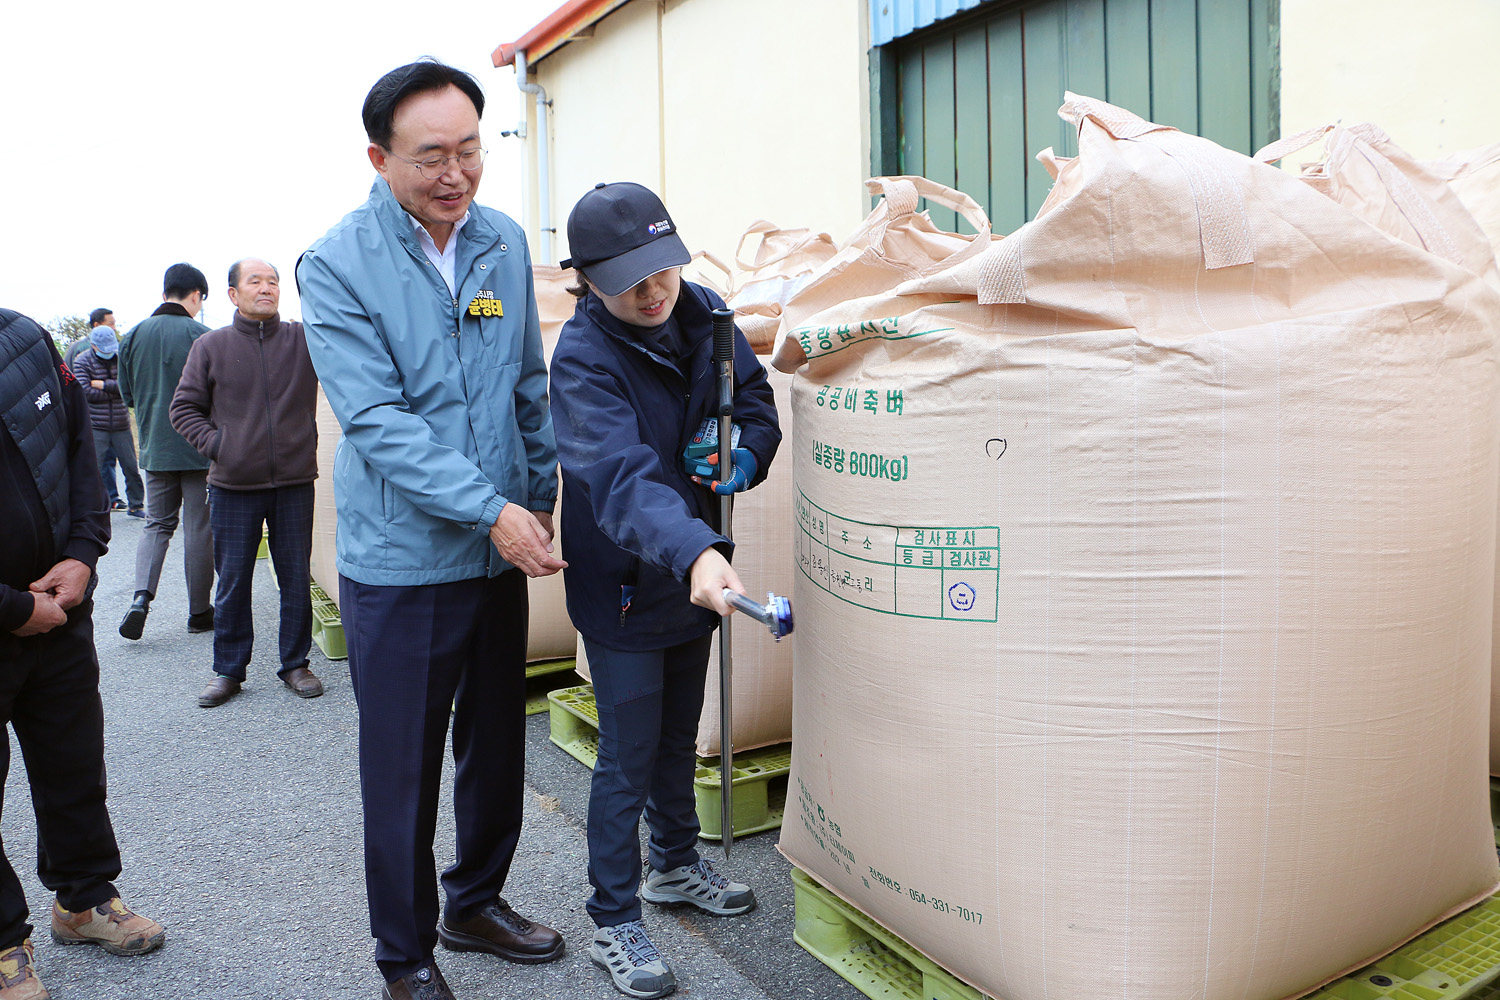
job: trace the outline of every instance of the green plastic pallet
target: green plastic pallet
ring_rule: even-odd
[[[576,686],[579,679],[575,671],[576,660],[572,658],[528,663],[525,669],[526,683],[526,716],[535,715],[549,710],[548,692],[559,687]]]
[[[989,1000],[988,995],[964,984],[900,939],[794,867],[791,873],[795,903],[794,940],[867,996],[884,1000]],[[1308,995],[1304,1000],[1489,1000],[1500,995],[1500,897],[1494,897],[1442,923],[1391,954]]]
[[[779,828],[783,822],[791,760],[790,744],[781,745],[735,754],[731,770],[733,791],[731,823],[736,837]],[[694,782],[702,838],[710,840],[722,840],[721,796],[722,786],[718,757],[700,759]]]
[[[988,996],[958,980],[915,949],[817,883],[798,868],[790,870],[794,891],[794,941],[869,997],[884,1000],[991,1000]]]
[[[1494,897],[1442,923],[1391,954],[1309,995],[1308,1000],[1446,1000],[1494,996],[1491,986],[1500,976],[1500,897]]]
[[[597,711],[590,684],[552,690],[548,693],[550,730],[549,737],[554,744],[591,769],[597,760],[598,749],[598,728]]]
[[[327,658],[331,660],[346,659],[348,655],[346,637],[342,626],[339,608],[330,601],[319,602],[315,600],[312,607],[313,617],[312,637]]]
[[[790,761],[790,745],[785,744],[736,754],[732,768],[734,835],[738,837],[780,827],[784,816]],[[598,757],[598,719],[592,684],[554,690],[548,694],[551,741],[592,770]],[[717,757],[699,758],[694,783],[701,838],[712,840],[722,840],[721,803],[721,783]]]

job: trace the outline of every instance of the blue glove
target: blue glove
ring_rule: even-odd
[[[758,466],[753,454],[747,449],[735,448],[730,452],[733,465],[732,473],[727,481],[722,482],[717,478],[707,482],[704,477],[712,477],[718,470],[719,457],[717,453],[709,455],[699,462],[685,462],[692,479],[696,483],[709,486],[717,495],[730,495],[747,489],[757,473]]]

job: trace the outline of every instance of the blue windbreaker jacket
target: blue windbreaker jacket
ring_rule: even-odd
[[[613,649],[635,651],[665,648],[709,633],[720,620],[713,611],[690,604],[688,576],[693,561],[710,545],[730,554],[733,546],[719,531],[719,498],[704,486],[693,483],[683,469],[682,454],[702,421],[716,415],[717,392],[712,362],[711,310],[724,304],[713,292],[684,280],[673,314],[687,345],[686,374],[639,342],[592,294],[583,299],[562,332],[551,363],[551,404],[563,477],[560,536],[569,568],[564,571],[568,610],[575,626],[586,638]],[[743,335],[736,330],[734,422],[742,427],[739,445],[754,454],[758,471],[752,486],[763,480],[781,440],[772,387]]]
[[[556,455],[547,400],[547,383],[529,255],[522,230],[507,216],[475,204],[457,237],[456,298],[426,258],[407,215],[378,177],[367,200],[306,251],[297,268],[303,320],[315,370],[343,431],[333,469],[338,518],[335,561],[341,575],[369,585],[427,585],[496,575],[510,568],[490,543],[487,533],[507,501],[550,513],[557,497]]]

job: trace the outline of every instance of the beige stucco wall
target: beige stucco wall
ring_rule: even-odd
[[[1500,3],[1495,0],[1426,0],[1418,5],[1406,0],[1281,0],[1281,128],[1283,136],[1339,119],[1345,124],[1369,121],[1384,129],[1397,143],[1419,158],[1431,158],[1500,141],[1500,61],[1494,54],[1500,39]]]
[[[634,0],[596,24],[591,37],[572,42],[535,65],[536,77],[553,101],[550,114],[551,204],[558,259],[567,257],[566,218],[576,200],[598,181],[634,180],[660,192],[690,249],[704,249],[728,260],[742,231],[761,217],[786,227],[807,226],[842,239],[855,229],[870,206],[861,184],[869,171],[866,0]],[[534,150],[527,224],[534,252],[540,257]],[[527,143],[537,136],[533,112]]]

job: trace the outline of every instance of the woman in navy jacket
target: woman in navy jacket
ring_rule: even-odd
[[[728,561],[733,545],[719,531],[719,498],[760,483],[780,443],[773,391],[743,335],[736,331],[734,421],[740,431],[731,475],[707,482],[683,456],[697,428],[716,415],[717,390],[712,361],[711,312],[724,304],[714,293],[679,277],[690,257],[660,199],[639,184],[600,184],[575,206],[567,227],[581,298],[554,351],[551,369],[551,408],[563,478],[561,525],[568,610],[583,639],[595,687],[600,739],[588,814],[590,913],[598,927],[589,954],[627,995],[648,998],[671,993],[676,981],[641,927],[639,821],[643,808],[650,829],[649,870],[641,896],[654,903],[687,903],[721,916],[746,912],[756,904],[752,890],[717,873],[695,850],[699,828],[694,802],[695,740],[713,631],[729,609],[721,597],[724,588],[745,592]]]

